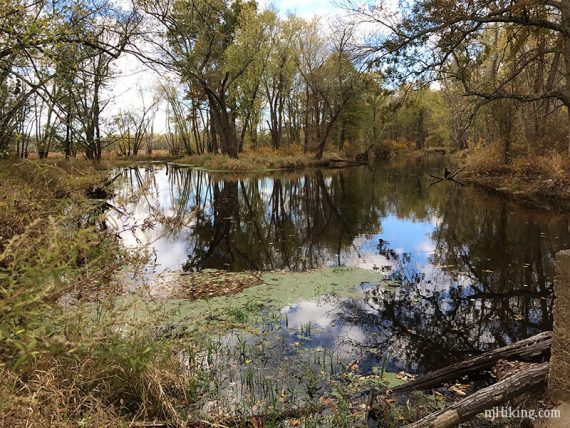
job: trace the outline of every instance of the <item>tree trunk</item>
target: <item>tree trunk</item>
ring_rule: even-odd
[[[346,132],[344,124],[344,121],[341,121],[340,127],[339,144],[339,151],[342,152],[346,138]]]
[[[504,347],[502,347],[479,356],[443,368],[430,373],[417,379],[396,387],[392,390],[396,393],[412,390],[423,389],[434,387],[448,381],[473,373],[477,373],[490,368],[499,360],[517,360],[530,361],[548,353],[552,342],[552,332],[544,332],[539,334]]]
[[[71,154],[71,115],[70,110],[69,110],[66,115],[66,134],[64,146],[65,146],[64,150],[66,159],[69,159]]]
[[[306,102],[304,116],[304,153],[308,153],[309,143],[309,128],[310,106],[310,97],[309,86],[310,85],[306,84],[305,89]]]
[[[209,110],[209,143],[208,150],[209,148],[209,153],[217,153],[218,151],[218,147],[217,128],[216,128],[214,116],[211,107]]]
[[[325,129],[324,133],[320,138],[320,139],[316,154],[316,159],[321,160],[324,152],[324,151],[330,132],[336,121],[336,117],[331,117],[331,118]]]
[[[490,409],[509,400],[519,396],[524,392],[546,382],[549,368],[549,363],[542,363],[531,368],[521,370],[515,374],[488,387],[484,388],[440,411],[431,414],[420,420],[405,427],[406,428],[447,428],[454,427],[470,419],[486,409]]]
[[[223,96],[214,96],[209,89],[208,92],[208,98],[210,105],[214,128],[220,138],[223,152],[232,158],[238,158],[239,143],[233,119],[227,109]]]
[[[570,5],[567,1],[563,1],[561,8],[562,20],[562,24],[567,33],[565,37],[565,41],[564,52],[566,68],[565,85],[565,104],[568,111],[568,155],[570,158],[570,36],[567,34],[570,34]]]

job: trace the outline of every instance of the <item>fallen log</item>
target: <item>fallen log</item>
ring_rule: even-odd
[[[421,389],[425,389],[439,385],[446,381],[459,378],[465,375],[474,373],[491,368],[498,360],[509,360],[532,361],[541,356],[548,354],[552,340],[552,331],[542,333],[470,359],[437,370],[417,379],[393,388],[393,393]]]
[[[332,164],[342,164],[360,166],[358,165],[363,165],[367,164],[367,162],[355,160],[338,158],[339,159],[331,159],[327,160]]]
[[[506,402],[535,387],[546,382],[549,369],[549,363],[543,363],[528,369],[522,370],[507,378],[488,387],[482,389],[444,409],[429,415],[418,421],[408,425],[404,428],[443,428],[454,427],[470,419],[485,410]]]

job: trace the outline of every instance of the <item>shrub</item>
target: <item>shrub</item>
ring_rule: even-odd
[[[512,170],[515,175],[526,177],[533,177],[545,179],[550,179],[556,182],[563,182],[567,180],[569,176],[570,167],[568,159],[559,154],[550,154],[552,155],[538,156],[526,156],[514,159],[512,163]]]

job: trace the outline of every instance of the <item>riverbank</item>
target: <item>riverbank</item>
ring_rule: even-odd
[[[188,254],[183,246],[181,262],[159,282],[138,269],[146,264],[144,244],[126,251],[113,233],[101,225],[105,217],[111,225],[111,214],[99,210],[102,201],[87,198],[86,191],[109,181],[115,163],[90,164],[72,160],[62,166],[48,162],[4,164],[2,177],[17,196],[9,196],[10,214],[17,219],[22,202],[37,209],[23,208],[27,218],[0,257],[0,425],[13,426],[23,423],[61,426],[160,423],[175,426],[187,425],[248,423],[252,418],[267,424],[305,424],[309,426],[365,426],[366,390],[389,387],[414,377],[397,366],[389,366],[386,348],[378,343],[344,341],[344,337],[357,337],[361,323],[374,323],[385,307],[396,307],[398,315],[418,307],[423,320],[432,313],[428,294],[413,295],[418,285],[402,290],[400,280],[384,282],[380,267],[370,263],[367,268],[325,268],[302,273],[264,272],[263,263],[254,264],[256,270],[234,273],[223,270],[179,271]],[[312,201],[307,206],[323,206],[314,217],[307,216],[308,225],[331,212],[326,207],[341,206],[334,216],[350,215],[341,227],[359,223],[358,207],[379,213],[384,195],[406,196],[404,185],[382,192],[381,187],[393,174],[381,166],[374,169],[351,169],[343,172],[343,183],[321,177],[315,183],[306,178],[304,190],[314,187],[324,200],[303,194]],[[394,426],[417,419],[458,397],[444,391],[444,396],[428,395],[392,411]],[[167,191],[158,178],[166,168],[140,168],[136,189],[122,198],[136,204],[137,193],[155,185],[161,196],[171,194],[184,207],[196,208],[180,198],[177,186]],[[283,250],[271,235],[245,231],[244,236],[267,236],[268,246],[261,250],[250,241],[242,252],[232,239],[233,255]],[[141,226],[161,234],[158,222],[172,220],[172,206],[167,204],[169,211],[163,217],[155,204]],[[496,216],[494,211],[468,197],[470,207],[491,213],[488,218],[479,215],[480,223],[463,222],[478,232]],[[303,253],[294,232],[303,228],[293,221],[283,236],[295,253]],[[265,193],[247,193],[255,187],[244,187],[243,194],[256,202],[257,213],[273,212],[258,203],[271,197]],[[235,204],[231,210],[217,211],[217,221],[250,217]],[[162,178],[169,183],[190,183],[182,178],[191,171],[179,169]],[[220,195],[227,205],[239,201],[227,180]],[[402,165],[397,171],[426,187],[421,175],[409,174],[410,166]],[[407,350],[426,332],[412,323],[414,335],[407,344]],[[377,199],[355,199],[373,188],[379,192]],[[303,218],[302,211],[283,209],[292,219]],[[128,216],[130,212],[117,197],[116,208]],[[366,359],[350,349],[365,345]],[[474,239],[461,235],[458,242],[480,241],[481,232]],[[455,262],[443,259],[441,269],[451,269]],[[475,269],[494,269],[493,265],[475,263]],[[204,249],[211,240],[207,237],[194,248]],[[169,253],[177,246],[168,242],[161,248]],[[186,226],[196,237],[201,233],[195,225]],[[330,236],[335,236],[333,222],[326,225]],[[293,191],[283,199],[300,200]],[[406,341],[402,329],[394,335]],[[428,325],[445,325],[435,318]],[[378,229],[371,225],[367,230],[374,235]],[[412,215],[408,211],[398,210],[400,216]],[[447,206],[459,206],[457,199]],[[315,248],[327,248],[315,241]],[[449,193],[441,186],[440,195]],[[350,196],[344,205],[342,195]],[[396,201],[396,208],[407,205]],[[385,175],[371,176],[383,170]]]
[[[466,177],[467,180],[491,192],[506,196],[525,205],[548,210],[564,211],[566,212],[570,211],[570,183],[562,183],[554,181],[550,179],[535,179],[527,177],[520,177],[508,175],[500,176],[487,176],[471,175]]]
[[[490,148],[484,152],[482,150],[454,154],[451,159],[458,168],[464,168],[459,177],[464,181],[468,181],[487,190],[510,198],[526,205],[549,210],[570,211],[570,160],[561,155],[550,155],[546,156],[530,155],[516,157],[508,164],[504,164],[499,153],[493,154]]]
[[[313,153],[306,154],[298,150],[275,150],[263,148],[264,149],[250,150],[240,154],[238,159],[233,159],[228,156],[219,154],[216,155],[208,154],[189,156],[177,159],[171,162],[176,165],[200,168],[212,172],[264,172],[275,171],[298,170],[308,168],[320,168],[346,166],[343,164],[349,164],[354,161],[344,158],[338,154],[333,152],[329,152],[324,154],[322,159],[316,159]]]

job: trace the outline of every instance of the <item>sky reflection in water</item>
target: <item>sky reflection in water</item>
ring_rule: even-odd
[[[298,303],[282,309],[290,321],[286,333],[291,341],[298,340],[298,329],[309,322],[315,327],[310,341],[305,339],[305,346],[333,349],[352,358],[360,353],[363,369],[377,359],[376,355],[365,350],[376,349],[389,353],[391,368],[412,371],[432,369],[470,354],[493,348],[551,328],[552,285],[555,252],[570,246],[569,217],[563,215],[525,208],[467,186],[463,188],[444,183],[430,187],[428,172],[443,170],[442,160],[419,160],[360,168],[259,178],[253,177],[236,179],[188,169],[130,169],[125,172],[125,184],[115,202],[129,215],[112,214],[111,222],[119,229],[126,246],[149,244],[154,260],[151,271],[213,268],[235,270],[289,270],[300,271],[327,266],[356,266],[379,271],[398,279],[403,284],[389,293],[366,288],[362,298],[348,299],[324,298]]]

